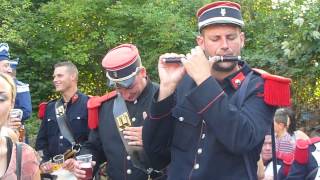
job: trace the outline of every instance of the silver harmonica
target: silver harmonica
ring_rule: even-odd
[[[211,56],[213,57],[209,57],[209,61],[216,62],[228,62],[239,61],[241,60],[241,56]],[[166,57],[168,58],[163,58],[163,62],[168,63],[181,63],[181,61],[182,57]]]

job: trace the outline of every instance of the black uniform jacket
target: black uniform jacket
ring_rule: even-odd
[[[90,153],[93,154],[93,158],[97,163],[96,167],[103,162],[107,160],[107,172],[109,176],[112,180],[142,180],[147,179],[147,175],[141,170],[134,167],[133,166],[127,154],[119,133],[114,119],[113,110],[114,98],[105,102],[100,106],[99,111],[99,125],[97,129],[91,130],[88,142],[85,143],[80,152],[80,154]],[[147,113],[152,100],[154,94],[158,88],[158,85],[154,84],[150,81],[148,81],[148,84],[139,97],[135,102],[126,102],[130,118],[131,118],[132,122],[135,127],[143,125],[143,112]]]
[[[168,179],[177,180],[195,179],[198,180],[247,180],[249,179],[245,164],[244,157],[246,154],[248,161],[248,166],[255,180],[257,177],[257,163],[266,132],[270,129],[275,109],[276,108],[266,105],[263,99],[264,87],[264,80],[257,74],[253,72],[243,98],[239,91],[246,75],[252,71],[244,62],[240,62],[242,69],[226,78],[221,83],[210,77],[198,86],[195,83],[187,74],[177,88],[176,93],[157,103],[157,93],[151,106],[150,118],[146,120],[143,130],[143,137],[145,149],[151,159],[153,165],[157,168],[162,168],[169,164],[168,169]],[[239,101],[243,101],[239,108]]]
[[[68,149],[72,146],[70,142],[65,138],[61,134],[56,117],[55,106],[56,100],[54,100],[49,102],[47,106],[45,111],[45,115],[43,119],[37,136],[36,143],[35,147],[37,151],[42,150],[44,155],[43,161],[47,161],[56,155],[64,153]],[[67,122],[74,136],[75,141],[80,144],[87,140],[89,135],[88,120],[88,115],[87,106],[88,96],[78,92],[71,99],[68,103],[66,108],[66,112]]]

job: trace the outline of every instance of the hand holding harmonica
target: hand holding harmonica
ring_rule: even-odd
[[[211,58],[210,56],[208,60],[212,62],[228,62],[237,61],[241,60],[241,56],[212,56]],[[165,57],[164,59],[163,57],[163,62],[168,63],[181,63],[181,61],[182,57]]]

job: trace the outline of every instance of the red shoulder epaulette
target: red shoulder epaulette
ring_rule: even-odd
[[[278,159],[282,160],[283,164],[283,172],[285,176],[287,176],[290,170],[292,164],[294,160],[294,155],[293,153],[277,152],[277,155],[276,155]]]
[[[253,68],[254,71],[261,75],[261,77],[265,80],[264,87],[264,100],[268,105],[277,106],[290,106],[291,102],[290,88],[291,80],[290,78],[286,78],[281,76],[273,75],[263,70],[259,69]]]
[[[88,113],[88,125],[90,129],[94,129],[98,127],[99,117],[99,113],[98,111],[101,104],[102,103],[110,99],[111,99],[117,95],[117,92],[115,91],[111,91],[113,92],[108,93],[103,96],[94,96],[90,97],[90,98],[87,103]]]
[[[41,102],[38,106],[38,115],[37,115],[40,120],[44,120],[42,119],[44,118],[46,109],[48,102]]]
[[[320,137],[315,137],[308,140],[306,140],[298,139],[296,142],[295,159],[295,161],[296,161],[301,164],[306,164],[308,163],[309,155],[309,146],[313,144],[318,143],[320,142]]]
[[[309,144],[310,144],[308,140],[298,139],[296,142],[295,158],[295,162],[296,161],[301,164],[307,164],[309,157],[309,151],[308,153],[309,148]]]

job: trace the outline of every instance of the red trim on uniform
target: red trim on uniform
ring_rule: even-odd
[[[73,96],[72,96],[71,100],[71,104],[75,103],[78,99],[79,97],[77,93]]]
[[[215,2],[208,4],[204,6],[198,10],[196,16],[197,14],[197,17],[201,16],[206,10],[216,7],[221,6],[228,6],[230,7],[237,8],[239,11],[241,7],[239,4],[232,2],[226,1],[222,1],[220,2]]]
[[[159,116],[155,116],[153,118],[150,114],[149,118],[150,116],[150,119],[154,120],[158,120],[167,116],[170,115],[171,111],[167,113]]]
[[[238,89],[241,84],[241,82],[245,79],[245,75],[241,72],[239,73],[234,77],[231,79],[231,83],[232,83],[234,89]],[[238,81],[239,81],[239,83],[235,82]]]
[[[256,93],[257,97],[264,97],[264,94],[262,93],[257,93],[257,95]]]
[[[40,120],[44,120],[43,119],[45,115],[45,113],[47,106],[48,103],[46,102],[41,102],[38,106],[38,115],[37,115]]]
[[[255,86],[256,90],[257,89],[263,84],[262,82],[258,82]]]
[[[219,95],[215,97],[212,101],[208,103],[208,105],[203,108],[203,109],[198,112],[198,114],[201,114],[206,110],[220,97],[224,94],[224,91],[222,91]]]

